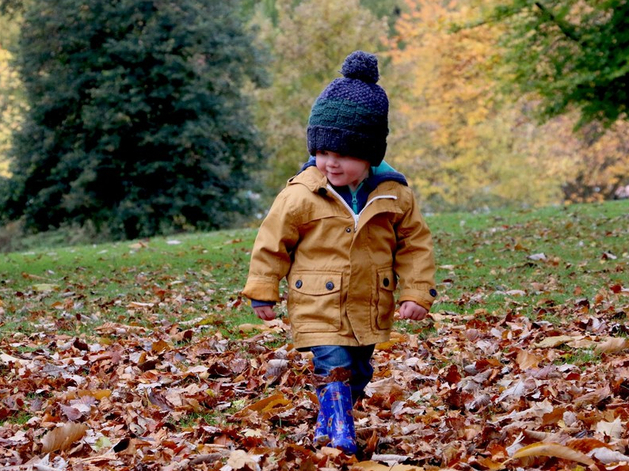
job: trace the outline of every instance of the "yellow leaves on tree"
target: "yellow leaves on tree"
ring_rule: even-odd
[[[408,12],[402,15],[396,25],[397,36],[388,43],[392,65],[384,83],[392,96],[392,133],[389,143],[388,160],[405,172],[430,209],[477,209],[483,206],[500,206],[511,203],[541,205],[558,202],[565,198],[571,201],[589,201],[609,198],[625,180],[629,169],[627,145],[624,141],[628,124],[620,122],[606,132],[573,133],[576,117],[565,114],[543,125],[528,117],[536,105],[536,97],[506,97],[501,94],[501,81],[506,80],[498,66],[499,41],[502,25],[478,21],[483,8],[456,0],[446,3],[423,0],[407,0]],[[458,27],[476,23],[480,25],[469,29]]]
[[[11,147],[11,135],[21,125],[25,103],[20,94],[21,84],[18,74],[12,64],[13,56],[8,46],[16,41],[18,30],[18,22],[12,22],[6,18],[0,17],[0,29],[3,35],[0,39],[0,176],[9,176],[8,169],[9,162],[8,153]]]
[[[11,138],[12,132],[20,126],[22,118],[22,113],[23,105],[15,94],[19,87],[20,82],[16,71],[11,65],[12,55],[8,50],[4,49],[0,45],[0,176],[8,176],[8,159],[7,154],[11,146]]]
[[[391,55],[395,77],[393,107],[397,112],[393,119],[390,158],[405,169],[422,194],[435,202],[457,205],[463,204],[471,195],[490,185],[493,149],[501,143],[495,136],[494,121],[497,114],[492,82],[487,79],[493,66],[492,57],[496,52],[497,32],[485,26],[453,33],[450,28],[457,22],[463,22],[472,15],[472,10],[453,1],[446,6],[425,0],[408,1],[410,13],[403,15],[396,25],[399,35],[391,44]],[[402,108],[395,108],[398,101],[406,103]]]

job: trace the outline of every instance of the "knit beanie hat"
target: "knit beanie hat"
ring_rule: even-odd
[[[307,142],[310,155],[315,155],[317,151],[326,150],[368,161],[373,166],[378,166],[383,160],[386,150],[386,138],[388,134],[388,114],[389,104],[386,92],[377,83],[379,77],[377,56],[361,51],[354,51],[345,59],[341,71],[344,77],[335,79],[326,87],[313,104],[307,130]]]

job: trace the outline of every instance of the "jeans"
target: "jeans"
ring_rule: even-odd
[[[374,351],[375,345],[355,347],[337,346],[332,345],[330,346],[322,346],[310,347],[313,354],[314,371],[315,375],[328,376],[333,369],[338,368],[343,368],[349,370],[351,375],[349,382],[352,393],[352,398],[354,402],[361,397],[366,386],[372,378],[374,371],[370,361]]]

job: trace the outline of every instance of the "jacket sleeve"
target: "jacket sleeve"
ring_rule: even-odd
[[[280,302],[279,287],[280,280],[285,277],[291,266],[291,254],[299,239],[299,233],[294,215],[293,205],[289,197],[289,192],[285,189],[277,197],[260,227],[252,251],[248,277],[242,294],[248,298],[260,301],[267,301]]]
[[[400,295],[399,302],[414,301],[425,308],[430,309],[437,295],[435,284],[435,265],[433,243],[430,231],[417,206],[415,199],[411,192],[409,208],[404,214],[397,228],[397,247],[394,265],[394,269],[399,278]]]

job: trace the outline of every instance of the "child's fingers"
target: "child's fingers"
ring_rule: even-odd
[[[258,314],[259,318],[263,320],[273,320],[275,317],[275,313],[273,309],[271,308],[261,310]]]

